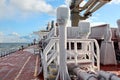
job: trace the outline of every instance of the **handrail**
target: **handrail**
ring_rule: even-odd
[[[54,45],[56,42],[57,40],[58,42],[58,38],[52,37],[52,38],[47,45],[44,50],[43,53],[47,55],[50,50]]]
[[[79,62],[83,63],[88,61],[89,64],[89,62],[91,63],[92,61],[92,67],[93,69],[96,65],[95,64],[95,59],[97,63],[97,69],[98,71],[100,66],[99,62],[100,64],[99,60],[100,62],[99,57],[99,47],[97,41],[94,39],[67,39],[67,42],[71,42],[75,43],[74,46],[78,46],[77,45],[78,42],[79,44],[79,42],[86,46],[86,43],[89,48],[87,50],[83,49],[80,51],[76,48],[78,47],[75,47],[74,50],[75,54],[73,54],[74,58],[74,59],[71,58],[70,62],[74,62],[75,60],[75,63]],[[59,50],[59,45],[58,48],[53,48],[58,46],[56,45],[59,44],[59,40],[58,36],[56,39],[56,37],[52,37],[47,45],[44,50],[42,54],[41,52],[42,62],[44,73],[44,79],[47,79],[48,77],[48,73],[47,69],[50,63],[58,56]],[[82,55],[83,55],[83,57],[86,55],[91,57],[88,58],[83,58],[83,60],[77,58],[79,57],[76,57]],[[78,54],[78,52],[83,53],[85,52],[85,55],[81,54]],[[96,50],[95,52],[94,45],[96,49]],[[68,49],[67,51],[69,51]],[[70,51],[72,51],[71,49]]]
[[[0,50],[0,57],[4,57],[11,54],[12,53],[13,53],[18,50],[20,49],[15,48],[12,48],[8,49]]]
[[[53,46],[54,48],[56,44],[54,43],[57,43],[59,39],[55,37],[52,37],[47,45],[44,50],[42,54],[43,59],[42,57],[43,61],[42,64],[43,62],[42,66],[43,64],[44,76],[44,80],[46,80],[48,76],[47,71],[48,73],[47,69],[48,65],[53,61],[51,60],[55,60],[53,59],[54,58],[55,58],[58,51],[53,50],[50,54],[54,56],[53,57],[52,59],[51,57],[50,59],[50,55],[48,58],[48,54],[52,49]]]
[[[95,40],[94,39],[95,44],[97,48],[96,47],[97,58],[97,62],[98,70],[100,70],[100,49],[97,41]]]
[[[81,53],[85,54],[89,56],[90,57],[86,59],[86,58],[82,58],[87,60],[88,59],[91,57],[92,65],[92,67],[96,66],[98,71],[99,69],[100,71],[100,53],[99,46],[96,40],[94,39],[67,39],[67,43],[68,41],[70,45],[70,42],[74,43],[74,50],[69,50],[71,51],[69,52],[74,51],[73,53],[75,53],[71,56],[75,58],[71,60],[74,60],[76,64],[78,64],[76,63],[80,60],[75,56],[79,56],[79,53]],[[81,43],[83,47],[81,50],[78,50],[76,46],[77,46],[77,43]],[[95,61],[97,64],[98,65],[95,65]],[[67,52],[69,51],[68,49]],[[87,48],[88,47],[90,48]],[[87,49],[84,49],[85,48]]]
[[[54,53],[53,51],[53,54],[49,60],[47,62],[47,66],[56,58],[58,53],[57,52],[56,50]]]
[[[55,28],[51,28],[53,29],[47,34],[47,39],[49,39],[54,36]]]

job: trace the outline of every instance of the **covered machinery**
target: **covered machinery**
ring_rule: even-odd
[[[92,13],[96,11],[100,8],[107,3],[111,1],[112,0],[71,0],[70,8],[71,12],[71,16],[72,26],[78,26],[78,25],[79,20],[84,20],[88,18],[92,15]],[[83,3],[81,2],[84,2],[82,1],[86,2],[83,6]]]

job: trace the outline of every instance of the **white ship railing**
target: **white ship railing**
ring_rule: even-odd
[[[48,71],[47,70],[50,63],[57,57],[58,57],[59,50],[58,47],[59,43],[58,45],[58,38],[51,38],[51,39],[48,43],[44,50],[43,49],[43,53],[41,53],[42,62],[44,75],[44,80],[46,80],[48,77]],[[56,62],[57,64],[57,61]]]
[[[11,54],[12,53],[13,53],[18,50],[20,49],[16,48],[9,48],[11,49],[6,49],[0,50],[0,57],[4,57]]]
[[[80,38],[81,34],[80,33],[79,27],[67,27],[67,38]],[[47,35],[47,40],[51,39],[51,37],[58,36],[59,34],[59,30],[58,32],[59,28],[55,27],[53,28],[52,29]]]
[[[80,33],[79,32],[79,27],[67,27],[67,38],[74,38],[78,37]]]
[[[67,64],[72,63],[78,64],[81,63],[87,63],[91,62],[91,65],[90,70],[93,70],[95,68],[97,70],[101,69],[100,68],[100,60],[99,47],[97,41],[93,39],[67,39],[67,42],[69,46],[67,50]],[[59,39],[57,38],[51,38],[51,39],[43,51],[43,53],[41,53],[42,62],[44,75],[44,79],[46,80],[48,77],[48,68],[51,63],[51,62],[55,60],[57,64],[55,65],[59,65]],[[81,49],[78,49],[78,45],[76,44],[81,43]],[[71,43],[74,43],[74,49],[70,48],[72,47]]]
[[[55,26],[54,29],[53,27],[47,35],[47,39],[52,39],[50,38],[56,36],[56,30],[57,28]]]
[[[98,70],[100,70],[100,55],[99,46],[96,40],[94,39],[69,39],[67,40],[68,44],[69,48],[68,47],[67,54],[68,52],[67,56],[68,58],[67,63],[73,63],[77,64],[82,63],[87,63],[91,62],[92,64],[92,65],[91,69],[96,68]],[[81,45],[81,49],[78,49],[78,45],[76,44],[80,43]],[[74,44],[74,49],[71,48],[73,45],[70,44],[73,43]]]
[[[55,27],[54,29],[53,27],[47,35],[47,38],[51,38],[54,34]]]
[[[67,27],[67,38],[78,38],[79,37],[80,39],[81,34],[80,36],[80,32],[79,27]],[[51,37],[58,36],[59,34],[59,30],[58,32],[59,28],[55,27],[53,28],[52,29],[47,35],[47,40],[51,39]]]

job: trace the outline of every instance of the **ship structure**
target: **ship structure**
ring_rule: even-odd
[[[111,67],[114,65],[117,66],[119,65],[119,60],[120,56],[119,55],[120,45],[119,41],[120,37],[119,32],[120,24],[120,20],[117,21],[118,27],[119,28],[110,28],[110,24],[104,24],[92,27],[91,27],[89,22],[87,22],[83,21],[91,16],[93,12],[94,12],[100,8],[107,3],[111,1],[112,0],[88,0],[86,4],[85,5],[81,7],[80,5],[83,0],[72,0],[70,5],[69,8],[64,6],[61,6],[57,8],[57,12],[56,17],[57,15],[57,21],[56,26],[52,20],[52,22],[50,26],[50,22],[47,27],[47,30],[43,30],[33,33],[39,35],[41,39],[39,42],[40,48],[41,66],[42,72],[39,74],[43,74],[44,80],[120,80],[119,76],[120,74],[119,72],[116,74],[109,72],[101,70],[101,65],[105,66],[110,65],[112,65],[107,67]],[[67,24],[69,18],[71,18],[72,26],[68,27]],[[110,69],[108,68],[105,70]]]
[[[54,21],[50,23],[48,23],[46,30],[42,30],[34,32],[34,34],[38,35],[40,39],[37,45],[35,42],[37,40],[34,40],[34,45],[28,47],[11,53],[15,53],[10,55],[5,53],[0,55],[0,80],[120,80],[120,19],[117,20],[118,28],[110,28],[110,24],[103,24],[96,26],[90,26],[90,22],[82,21],[92,16],[92,14],[104,5],[111,1],[112,0],[71,0],[71,5],[70,3],[69,7],[63,6],[58,7],[56,12],[56,25]],[[72,26],[67,26],[68,20],[71,19]],[[82,7],[81,5],[83,1],[87,1],[86,2]]]

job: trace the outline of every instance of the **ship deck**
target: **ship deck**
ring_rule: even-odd
[[[34,46],[32,46],[28,48],[23,50],[17,51],[16,52],[9,55],[5,57],[0,58],[0,80],[38,80],[37,77],[37,75],[39,74],[40,66],[39,68],[40,64],[39,66],[40,61],[38,60],[40,60],[39,55],[34,55],[34,51],[33,50]]]
[[[28,48],[22,51],[23,50],[17,51],[14,53],[5,57],[0,58],[0,80],[43,80],[43,77],[41,73],[39,76],[40,68],[40,59],[39,55],[35,55],[34,52],[34,50],[33,50],[35,46],[32,46]],[[101,65],[101,70],[103,70],[115,73],[116,74],[119,76],[120,76],[120,64],[116,65],[109,65],[105,66]]]
[[[111,72],[119,76],[120,78],[120,63],[116,65],[101,65],[100,69],[106,71]]]

